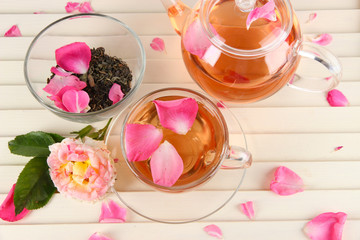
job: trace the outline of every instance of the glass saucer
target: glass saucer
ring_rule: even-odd
[[[113,158],[119,161],[115,164],[117,171],[117,176],[113,191],[124,205],[139,215],[150,220],[163,223],[186,223],[196,221],[207,217],[218,211],[228,203],[240,188],[246,173],[246,169],[224,167],[219,169],[215,175],[208,181],[194,189],[179,193],[170,193],[157,190],[144,183],[137,178],[130,169],[124,159],[121,148],[121,142],[120,138],[124,120],[131,107],[129,107],[113,119],[106,136],[105,141],[108,148],[112,153]],[[247,150],[247,145],[244,133],[238,120],[232,112],[220,102],[213,99],[212,100],[218,106],[226,121],[230,135],[229,140],[230,146],[233,145],[239,146]]]

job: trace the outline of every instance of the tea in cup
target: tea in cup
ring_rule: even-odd
[[[121,147],[125,161],[137,179],[158,190],[169,192],[180,192],[188,190],[208,181],[221,168],[233,169],[249,167],[252,161],[251,154],[245,149],[239,146],[229,146],[229,133],[226,121],[221,111],[214,102],[207,97],[197,92],[191,90],[178,88],[168,88],[152,92],[138,100],[124,119],[121,135]]]

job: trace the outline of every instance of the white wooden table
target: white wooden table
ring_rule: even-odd
[[[342,211],[348,214],[343,235],[344,240],[360,240],[360,234],[360,38],[360,0],[291,0],[305,35],[315,35],[321,33],[331,33],[334,41],[327,47],[339,57],[343,67],[343,78],[338,88],[349,98],[350,106],[339,108],[329,107],[324,94],[313,94],[301,92],[286,87],[275,95],[258,103],[231,107],[240,119],[246,133],[250,150],[254,157],[254,164],[248,171],[239,194],[224,208],[215,214],[199,222],[177,225],[154,223],[129,212],[126,224],[108,224],[98,223],[101,203],[89,204],[65,198],[59,194],[55,195],[47,206],[30,214],[25,218],[15,223],[0,221],[0,240],[33,239],[71,240],[87,239],[94,232],[100,232],[115,240],[128,239],[213,239],[201,229],[208,224],[216,224],[222,229],[225,239],[278,240],[307,239],[302,230],[306,222],[321,213]],[[9,190],[28,159],[10,154],[7,148],[7,142],[16,136],[36,129],[66,135],[85,126],[63,120],[44,109],[32,96],[25,85],[23,73],[23,62],[26,51],[34,36],[49,23],[66,15],[65,10],[66,0],[0,0],[0,32],[1,36],[14,24],[18,24],[23,36],[16,38],[0,38],[0,203],[4,200]],[[146,50],[147,58],[147,67],[140,95],[162,87],[175,86],[199,89],[188,75],[181,58],[179,38],[172,29],[160,0],[93,0],[92,5],[95,11],[113,16],[126,23],[138,33]],[[278,196],[268,189],[275,169],[282,165],[290,168],[303,178],[306,188],[304,192],[288,197]],[[238,204],[250,200],[254,201],[255,219],[251,221],[237,209]],[[155,36],[165,39],[167,54],[156,52],[148,45]],[[315,11],[319,15],[314,22],[305,24],[308,15]],[[309,64],[298,71],[308,68],[316,74],[317,69]],[[336,146],[345,146],[339,151],[333,151]],[[46,14],[32,14],[41,10]],[[102,121],[96,127],[104,126]]]

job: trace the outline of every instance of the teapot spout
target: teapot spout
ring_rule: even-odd
[[[183,28],[183,27],[188,16],[190,15],[191,11],[192,11],[190,7],[189,7],[179,0],[161,0],[166,10],[172,25],[177,34],[181,35]]]

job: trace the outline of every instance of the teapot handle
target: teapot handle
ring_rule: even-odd
[[[316,77],[302,76],[296,73],[293,77],[288,84],[288,86],[299,90],[318,93],[321,92],[326,92],[336,87],[339,83],[342,74],[342,70],[341,65],[336,56],[328,50],[316,44],[309,42],[302,42],[302,49],[298,53],[301,57],[308,58],[312,60],[316,61],[320,63],[327,68],[331,75],[331,76],[324,78]],[[310,83],[316,87],[310,88],[306,86]],[[311,80],[311,82],[308,81]]]

